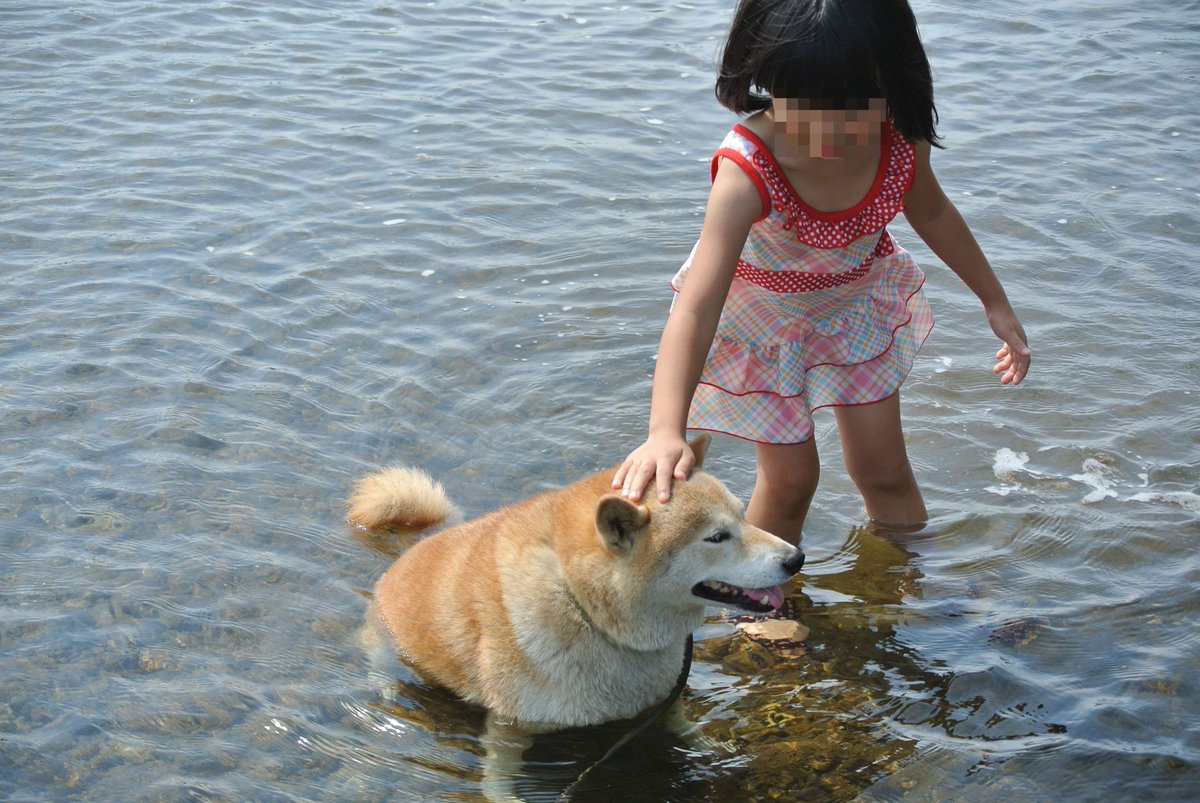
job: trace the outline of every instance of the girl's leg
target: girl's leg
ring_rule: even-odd
[[[924,524],[927,519],[927,511],[907,457],[901,424],[899,396],[899,391],[876,404],[835,408],[846,468],[864,498],[868,517],[882,524],[908,527]]]
[[[784,445],[757,444],[757,467],[756,482],[746,514],[747,520],[752,524],[794,544],[799,544],[805,518],[819,480],[819,460],[814,437],[804,443]]]

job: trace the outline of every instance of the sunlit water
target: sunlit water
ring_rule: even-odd
[[[343,524],[343,497],[358,474],[398,460],[430,469],[468,513],[479,513],[618,461],[644,431],[653,358],[674,271],[694,241],[707,188],[706,159],[733,119],[711,99],[711,70],[730,3],[257,3],[17,3],[0,8],[0,356],[0,796],[8,799],[469,800],[478,798],[483,714],[404,674],[380,688],[355,640],[368,591],[400,545],[357,535]],[[940,176],[1004,278],[1036,350],[1028,385],[1002,390],[988,370],[995,345],[970,294],[899,223],[894,231],[925,265],[938,324],[905,387],[906,434],[935,521],[923,536],[902,540],[862,528],[861,504],[841,468],[831,416],[818,416],[825,472],[804,545],[811,558],[795,601],[812,632],[801,658],[751,645],[717,614],[701,632],[685,708],[733,754],[699,752],[657,730],[592,775],[578,800],[1186,799],[1200,785],[1200,495],[1197,84],[1200,38],[1194,2],[917,2],[949,148],[934,158]],[[591,728],[539,740],[518,786],[529,799],[551,799],[618,736],[621,728]],[[720,438],[708,466],[744,497],[752,486],[753,451]]]

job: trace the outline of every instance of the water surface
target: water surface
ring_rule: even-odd
[[[618,461],[644,431],[650,375],[673,272],[694,241],[705,200],[708,157],[733,119],[711,99],[712,64],[729,15],[729,3],[250,3],[83,2],[69,6],[15,2],[0,10],[0,101],[2,105],[0,349],[0,796],[15,800],[476,800],[483,715],[406,675],[381,689],[355,640],[369,588],[401,545],[347,529],[342,501],[356,476],[391,461],[418,464],[442,479],[467,513],[479,513]],[[1200,780],[1199,599],[1200,478],[1198,216],[1197,25],[1184,3],[914,2],[934,68],[946,147],[934,166],[1006,282],[1036,352],[1028,384],[1000,389],[988,369],[995,346],[973,298],[901,223],[894,231],[926,267],[937,323],[904,390],[907,435],[934,522],[918,539],[870,531],[840,461],[831,415],[817,417],[825,471],[804,544],[810,560],[794,600],[811,632],[804,656],[780,656],[746,641],[716,612],[701,632],[685,708],[734,754],[707,755],[655,731],[591,777],[579,800],[926,800],[1190,798]],[[520,784],[528,799],[551,799],[620,732],[596,727],[538,741]],[[753,485],[753,453],[745,444],[719,439],[709,466],[743,497]]]

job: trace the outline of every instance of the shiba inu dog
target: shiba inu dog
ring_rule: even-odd
[[[416,543],[383,574],[375,589],[375,609],[401,653],[424,678],[490,710],[490,722],[510,723],[529,733],[632,717],[668,697],[679,675],[687,636],[702,623],[709,603],[763,613],[781,606],[785,597],[779,587],[803,566],[804,554],[796,547],[745,522],[743,506],[720,481],[700,469],[711,438],[703,434],[690,444],[698,460],[690,480],[676,483],[671,501],[634,503],[611,491],[614,468],[443,530]],[[369,529],[396,523],[412,527],[439,523],[456,512],[440,485],[416,469],[391,468],[367,476],[358,483],[350,499],[349,521]]]

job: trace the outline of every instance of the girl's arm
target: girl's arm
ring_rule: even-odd
[[[905,217],[914,230],[931,249],[967,286],[980,299],[992,331],[1005,343],[996,354],[997,363],[993,371],[1001,375],[1000,380],[1003,384],[1019,384],[1027,373],[1031,357],[1025,333],[1007,298],[1003,288],[963,218],[941,189],[930,165],[931,146],[927,143],[916,143],[916,171],[912,186],[903,198]]]
[[[625,459],[613,479],[613,488],[621,488],[623,495],[634,501],[639,500],[650,482],[655,479],[659,501],[669,500],[672,479],[687,479],[695,462],[684,436],[689,408],[717,327],[739,257],[752,224],[761,216],[763,201],[756,187],[739,166],[726,159],[720,161],[708,200],[702,232],[685,281],[671,311],[661,337],[653,384],[648,439]]]

